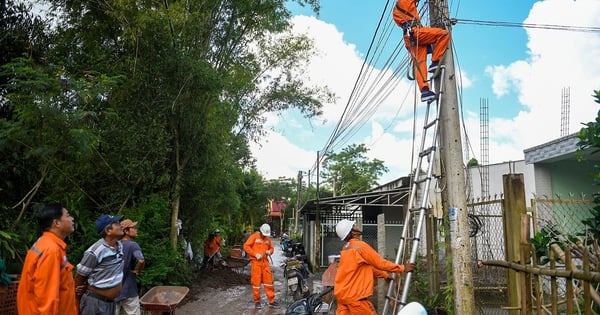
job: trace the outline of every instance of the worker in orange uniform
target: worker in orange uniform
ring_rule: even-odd
[[[210,233],[208,237],[205,241],[203,250],[204,252],[203,266],[207,266],[214,263],[214,258],[220,249],[220,248],[216,241],[215,240],[215,235],[214,233]]]
[[[270,236],[271,230],[269,225],[265,223],[260,227],[260,231],[249,236],[243,247],[251,261],[251,283],[253,291],[253,299],[255,303],[255,308],[259,309],[263,306],[260,301],[260,287],[262,283],[269,302],[269,307],[279,307],[279,303],[275,301],[275,293],[273,283],[273,277],[268,257],[274,253],[274,248]]]
[[[23,267],[17,294],[17,306],[18,314],[78,314],[73,273],[73,265],[67,260],[66,251],[67,246],[64,239],[74,231],[74,219],[62,205],[56,204],[50,204],[41,209],[37,216],[38,225],[44,232],[27,253]]]
[[[442,57],[447,49],[450,38],[449,31],[439,28],[422,26],[417,7],[419,0],[398,0],[393,10],[393,18],[396,24],[403,29],[405,46],[412,56],[414,73],[421,93],[421,102],[431,102],[436,98],[436,94],[430,90],[427,80],[427,72],[433,73],[437,68]],[[428,69],[426,66],[428,49],[430,45],[433,45],[432,62]]]
[[[215,238],[214,236],[214,241],[216,245],[218,248],[217,254],[216,254],[219,259],[223,258],[220,252],[220,251],[223,245],[223,241],[220,235],[220,229],[216,229],[214,232]]]
[[[339,315],[345,315],[349,314],[356,315],[376,315],[373,305],[368,299],[373,294],[374,276],[387,278],[384,272],[392,272],[396,273],[409,272],[413,271],[415,267],[413,263],[401,265],[383,259],[370,245],[360,239],[361,232],[356,226],[354,221],[343,219],[336,226],[336,233],[341,240],[346,242],[340,254],[340,258],[335,277],[334,284],[334,294],[338,304],[336,314]]]

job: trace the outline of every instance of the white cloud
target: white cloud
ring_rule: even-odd
[[[478,77],[488,75],[494,80],[491,87],[497,98],[515,95],[522,107],[513,117],[489,117],[489,163],[524,159],[523,150],[556,138],[560,136],[561,105],[561,90],[565,87],[570,87],[570,133],[576,132],[581,126],[581,122],[591,121],[595,117],[598,107],[591,96],[593,90],[600,89],[600,60],[596,58],[600,53],[600,36],[596,33],[573,32],[536,29],[528,29],[528,58],[505,64],[492,65],[485,69],[486,73],[459,73],[460,84],[463,88],[481,83]],[[314,17],[298,16],[293,19],[295,32],[303,33],[314,39],[319,53],[308,66],[304,75],[311,84],[326,85],[337,94],[338,98],[335,104],[326,104],[322,120],[308,122],[298,120],[287,114],[268,121],[279,132],[272,132],[261,142],[262,146],[255,145],[251,149],[258,161],[258,168],[267,178],[294,177],[298,171],[310,169],[316,160],[316,151],[324,145],[331,133],[332,128],[340,118],[363,62],[362,57],[353,44],[345,42],[342,33],[334,26],[318,20]],[[423,104],[414,102],[414,83],[403,79],[396,84],[392,93],[379,107],[353,143],[365,143],[369,148],[368,157],[383,160],[391,171],[381,179],[381,183],[406,174],[410,171],[413,146],[413,104],[417,104],[416,131],[421,132]],[[525,23],[563,25],[597,26],[600,19],[600,0],[547,0],[535,3]],[[480,157],[480,130],[479,113],[465,112],[464,119],[468,134],[470,157]],[[287,138],[292,133],[303,142],[295,145]],[[420,135],[416,135],[415,147],[419,145]],[[469,88],[465,93],[479,93]],[[373,69],[373,77],[379,74],[378,70]]]
[[[600,55],[600,36],[596,33],[561,31],[532,28],[527,28],[529,56],[528,60],[517,60],[508,65],[497,65],[486,69],[493,79],[493,89],[498,98],[511,92],[516,92],[523,109],[518,115],[508,120],[490,119],[490,160],[495,159],[492,152],[501,152],[500,156],[506,155],[506,152],[514,152],[513,160],[523,156],[522,150],[559,137],[561,132],[562,92],[563,88],[570,87],[570,115],[569,134],[578,131],[581,127],[580,123],[593,120],[598,109],[594,104],[591,94],[600,87],[600,62],[595,56]],[[541,25],[545,24],[589,27],[598,25],[600,18],[600,0],[548,0],[535,3],[524,23]]]

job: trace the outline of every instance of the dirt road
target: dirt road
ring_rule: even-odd
[[[285,314],[287,306],[294,301],[284,288],[284,281],[283,270],[280,266],[286,259],[282,252],[278,239],[274,239],[275,252],[272,256],[272,269],[275,279],[274,283],[277,301],[281,304],[281,308],[270,308],[264,290],[261,289],[261,300],[263,307],[256,310],[252,298],[252,292],[249,280],[250,265],[246,266],[239,274],[229,269],[215,270],[211,271],[203,270],[199,275],[199,279],[190,286],[190,291],[184,300],[177,307],[175,313],[179,315],[210,315],[217,314],[236,315],[259,314],[266,315]],[[311,292],[321,292],[320,274],[311,274],[310,281]]]

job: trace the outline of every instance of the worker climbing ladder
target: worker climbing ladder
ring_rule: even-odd
[[[433,101],[427,102],[424,122],[418,157],[408,203],[408,210],[405,214],[404,224],[395,263],[405,263],[405,254],[410,252],[409,263],[415,263],[417,258],[419,244],[423,229],[427,210],[429,210],[429,194],[438,139],[440,110],[444,84],[445,66],[441,65],[432,76],[436,79],[439,74],[437,96]],[[390,282],[386,295],[386,301],[382,314],[386,315],[390,314],[395,315],[400,309],[406,305],[413,272],[404,274],[404,280],[400,283],[399,275]],[[400,287],[399,282],[403,287],[400,296]],[[432,143],[427,145],[428,140]],[[421,170],[426,167],[425,171]]]

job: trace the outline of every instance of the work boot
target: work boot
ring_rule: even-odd
[[[256,302],[255,305],[255,309],[261,309],[262,307],[261,303],[260,302]]]
[[[269,303],[269,307],[274,308],[279,308],[280,306],[280,305],[277,301],[273,301],[275,302]]]
[[[437,70],[439,62],[437,61],[433,61],[430,65],[428,69],[429,74],[430,73],[434,73]]]
[[[429,102],[433,101],[436,97],[436,94],[428,89],[424,89],[422,93],[421,94],[421,101],[424,102]]]

